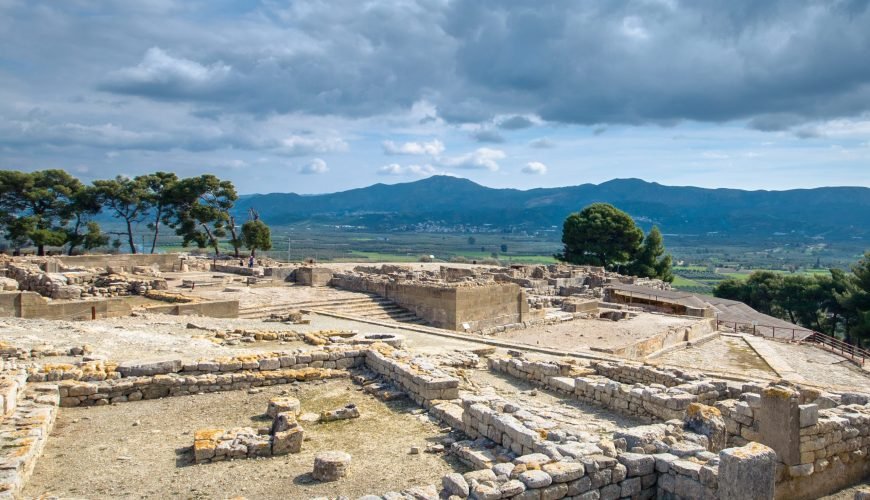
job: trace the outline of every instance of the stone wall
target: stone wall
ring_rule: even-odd
[[[364,365],[402,388],[418,404],[427,405],[431,400],[457,399],[459,380],[443,372],[425,358],[414,358],[383,343],[360,349],[346,348],[308,351],[300,350],[187,362],[177,359],[147,362],[129,362],[118,364],[103,362],[85,362],[77,364],[47,364],[29,369],[29,381],[60,381],[61,406],[89,406],[208,392],[215,392],[317,379],[348,376],[346,369]]]
[[[329,285],[334,276],[334,272],[331,269],[319,267],[303,267],[296,269],[293,275],[295,282],[301,285],[312,286],[325,286]]]
[[[419,404],[426,406],[433,400],[446,400],[459,398],[458,392],[459,380],[445,373],[424,358],[403,357],[403,351],[398,351],[384,345],[379,345],[365,351],[365,363],[368,368],[381,375],[400,387],[408,393],[409,397]]]
[[[495,371],[509,374],[513,376],[540,383],[548,388],[576,399],[610,408],[620,413],[650,420],[661,420],[682,419],[691,403],[697,402],[707,404],[711,404],[730,395],[727,383],[702,379],[669,387],[637,384],[631,385],[621,383],[606,376],[595,375],[579,377],[547,375],[553,371],[554,363],[525,360],[521,358],[490,358],[490,368]],[[591,368],[597,372],[599,366],[603,373],[619,373],[622,378],[627,379],[629,370],[637,370],[637,375],[629,378],[641,379],[646,376],[653,377],[649,370],[625,365],[620,368],[605,364],[597,364]]]
[[[665,331],[634,343],[630,345],[611,349],[605,349],[601,351],[633,359],[642,359],[656,352],[688,342],[694,341],[716,332],[715,319],[704,319],[686,327],[670,327]]]
[[[110,267],[114,269],[129,271],[136,266],[157,266],[161,272],[179,271],[182,261],[186,256],[179,254],[107,254],[72,256],[56,256],[52,258],[67,267],[90,268],[102,268],[106,269]]]
[[[90,320],[95,312],[97,318],[119,317],[131,315],[132,307],[123,298],[110,298],[90,300],[51,301],[34,292],[9,292],[0,294],[0,313],[7,317],[35,318],[63,320]]]
[[[222,300],[216,301],[150,306],[145,309],[150,312],[175,315],[198,315],[219,318],[238,318],[239,304],[238,300]]]
[[[89,406],[191,394],[232,390],[302,381],[349,376],[346,368],[362,365],[365,361],[365,351],[350,349],[332,349],[334,350],[294,351],[187,362],[177,359],[153,362],[112,364],[108,363],[84,363],[78,366],[61,364],[45,365],[30,370],[28,379],[35,382],[60,380],[61,406]]]
[[[497,326],[521,323],[527,319],[529,311],[524,292],[517,285],[510,283],[494,283],[463,286],[417,282],[399,282],[380,279],[372,279],[356,274],[336,274],[331,283],[335,287],[361,292],[372,293],[391,300],[400,306],[411,311],[435,327],[459,331],[476,331]]]
[[[37,460],[41,455],[55,421],[58,403],[58,388],[52,385],[36,386],[26,386],[24,372],[13,370],[4,370],[0,375],[0,390],[3,412],[0,416],[0,435],[2,439],[0,450],[0,499],[9,499],[18,498],[23,487],[33,471]]]
[[[538,418],[521,406],[496,396],[479,396],[465,395],[460,403],[442,402],[430,408],[430,414],[468,435],[472,440],[454,443],[451,450],[454,455],[473,466],[474,471],[461,475],[453,472],[442,479],[442,497],[536,499],[580,498],[589,500],[626,498],[641,499],[657,498],[716,499],[772,498],[776,471],[775,454],[767,447],[754,443],[747,447],[726,449],[717,454],[709,452],[703,447],[687,441],[690,446],[681,446],[680,438],[695,439],[700,437],[682,429],[682,425],[659,425],[663,438],[666,432],[672,445],[657,453],[627,452],[614,448],[612,444],[598,446],[571,438],[545,419]]]

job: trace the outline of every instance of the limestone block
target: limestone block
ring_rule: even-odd
[[[564,483],[557,483],[545,488],[541,490],[541,500],[558,500],[565,497],[567,494],[568,486]]]
[[[360,413],[356,405],[351,403],[342,408],[321,412],[320,417],[320,421],[322,423],[348,419],[359,418]]]
[[[626,479],[619,483],[621,490],[620,497],[631,497],[640,493],[641,489],[641,477],[635,477],[633,478]]]
[[[525,484],[520,481],[515,479],[511,479],[501,484],[498,489],[501,495],[501,498],[509,498],[522,493],[527,490]]]
[[[800,427],[802,428],[811,426],[815,425],[818,421],[819,417],[819,409],[818,405],[814,404],[807,404],[803,405],[799,405],[800,417]]]
[[[283,432],[291,429],[297,426],[296,414],[293,412],[281,412],[276,415],[271,426],[270,433],[274,434],[278,432]]]
[[[273,455],[282,455],[290,453],[300,453],[304,439],[304,429],[298,425],[286,431],[274,433],[271,438],[271,451]]]
[[[180,372],[183,366],[182,359],[169,359],[158,361],[126,361],[118,365],[117,370],[123,377],[151,376],[163,374],[176,373]]]
[[[491,483],[474,483],[472,490],[472,498],[479,500],[497,500],[501,498],[501,491],[495,487],[490,485]]]
[[[288,412],[293,414],[294,416],[298,416],[301,410],[301,403],[297,398],[291,397],[285,397],[275,397],[270,399],[268,405],[266,413],[270,417],[275,418],[280,413]]]
[[[696,433],[707,437],[709,442],[711,451],[718,451],[724,448],[727,443],[727,435],[725,423],[720,411],[716,408],[698,403],[692,403],[687,410],[685,421],[686,428]]]
[[[491,469],[487,468],[469,472],[464,474],[463,476],[466,481],[470,483],[473,482],[491,482],[496,481],[496,475]]]
[[[576,462],[567,462],[561,461],[543,465],[542,470],[551,476],[554,483],[563,483],[573,481],[583,476],[585,472],[583,464]]]
[[[765,500],[774,498],[774,488],[776,476],[777,456],[773,449],[758,443],[750,443],[745,446],[738,448],[729,448],[721,451],[719,455],[719,469],[718,492],[720,500],[731,500],[754,499]]]
[[[552,476],[541,470],[527,470],[519,475],[518,479],[525,484],[527,488],[533,489],[544,488],[551,485],[553,481]]]
[[[466,499],[470,493],[469,485],[460,473],[451,473],[442,477],[442,485],[445,491],[449,495],[455,495]]]
[[[617,460],[624,466],[626,467],[628,477],[640,476],[652,473],[655,470],[656,460],[652,455],[648,455],[632,453],[622,453],[617,456]]]
[[[755,417],[758,421],[761,442],[774,449],[780,460],[787,465],[798,465],[800,457],[799,439],[800,423],[799,393],[787,387],[775,386],[762,389],[762,406]]]
[[[341,451],[326,451],[318,453],[315,457],[315,461],[312,475],[316,480],[325,482],[338,480],[346,475],[351,463],[351,457],[348,453]]]

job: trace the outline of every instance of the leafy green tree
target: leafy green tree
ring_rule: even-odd
[[[824,313],[825,292],[830,292],[829,284],[815,277],[800,275],[783,276],[775,301],[777,307],[782,310],[783,315],[792,323],[815,329],[822,330],[820,315]],[[823,286],[828,285],[827,291]]]
[[[182,179],[173,189],[172,199],[175,205],[175,212],[173,222],[177,234],[183,238],[183,247],[195,242],[199,248],[212,247],[216,255],[220,254],[220,238],[225,237],[229,228],[237,258],[241,241],[237,236],[230,211],[238,197],[231,181],[222,181],[212,174],[206,174],[198,177]]]
[[[765,314],[778,316],[775,309],[777,300],[780,298],[780,290],[782,286],[782,276],[776,273],[768,271],[759,271],[751,274],[744,284],[747,286],[746,292],[747,304],[751,307]]]
[[[747,290],[742,281],[735,278],[729,278],[722,281],[713,288],[713,295],[716,297],[743,302],[748,302]]]
[[[135,178],[142,183],[147,192],[147,197],[150,204],[150,220],[147,226],[153,233],[150,254],[155,253],[158,241],[161,224],[172,227],[176,201],[176,187],[179,181],[177,174],[165,172],[158,172]]]
[[[105,246],[108,242],[108,236],[102,233],[99,224],[90,219],[101,211],[101,204],[98,190],[91,186],[83,186],[72,195],[72,202],[68,207],[68,216],[70,223],[66,230],[69,255],[73,255],[76,248],[80,246],[87,250]]]
[[[245,223],[241,228],[243,244],[251,251],[251,256],[254,257],[257,249],[266,251],[271,249],[272,245],[270,228],[265,223],[260,220],[253,220]]]
[[[870,344],[870,251],[867,251],[857,264],[852,267],[852,274],[844,292],[838,296],[838,301],[845,309],[848,317],[846,329],[847,340],[860,344]]]
[[[603,203],[596,203],[586,207],[580,212],[569,215],[564,222],[562,240],[564,247],[563,252],[554,256],[559,260],[580,265],[594,265],[606,267],[628,262],[635,253],[643,238],[642,232],[628,214],[609,204]]]
[[[20,245],[29,241],[36,246],[38,255],[45,255],[45,246],[63,246],[67,240],[67,233],[65,229],[70,214],[69,209],[74,194],[82,188],[81,182],[63,170],[52,169],[27,173],[12,171],[0,171],[0,220],[5,228],[7,238]]]
[[[627,269],[627,274],[640,277],[657,278],[670,283],[674,278],[672,271],[672,258],[669,254],[665,254],[662,234],[656,226],[653,226],[645,238],[643,243],[637,251]]]
[[[118,176],[114,179],[108,180],[96,180],[93,184],[97,191],[99,199],[102,205],[110,209],[114,216],[121,219],[125,222],[127,238],[131,253],[136,255],[137,251],[134,240],[133,227],[143,221],[151,207],[151,198],[142,177],[132,179],[122,176]]]

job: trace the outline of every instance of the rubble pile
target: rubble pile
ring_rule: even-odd
[[[3,272],[7,278],[16,281],[18,290],[35,292],[45,297],[61,300],[73,300],[96,297],[110,297],[134,295],[143,295],[153,290],[168,290],[168,285],[159,272],[149,267],[139,266],[143,274],[115,273],[113,269],[103,270],[99,268],[89,269],[68,269],[58,272],[45,272],[36,263],[17,261],[7,261]],[[4,283],[4,289],[8,287]]]
[[[297,399],[296,404],[286,408],[280,408],[285,411],[275,412],[276,406],[270,403],[268,410],[273,418],[270,428],[256,430],[250,427],[243,427],[226,430],[212,428],[195,431],[193,450],[195,463],[199,464],[238,459],[277,456],[301,452],[305,431],[297,422],[300,408]]]

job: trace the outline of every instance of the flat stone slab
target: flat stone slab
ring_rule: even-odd
[[[116,370],[125,377],[146,376],[151,376],[161,374],[177,373],[182,370],[183,364],[181,359],[166,359],[168,360],[148,361],[126,361],[119,364]]]

